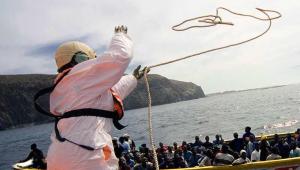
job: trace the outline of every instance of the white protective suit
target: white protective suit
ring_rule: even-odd
[[[123,99],[137,86],[137,79],[132,75],[123,76],[132,57],[132,40],[125,34],[121,33],[117,33],[113,38],[107,51],[102,56],[77,64],[62,80],[56,87],[50,96],[50,112],[56,115],[60,115],[68,111],[84,108],[93,108],[110,111],[114,111],[114,104],[112,95],[109,88],[111,88]],[[61,143],[57,140],[54,131],[51,137],[52,142],[48,151],[47,158],[48,170],[114,170],[118,169],[118,160],[114,153],[112,139],[109,133],[113,126],[112,119],[99,117],[86,116],[63,119],[59,121],[58,126],[61,136],[77,143],[93,147],[98,149],[93,151],[89,151],[66,141]],[[111,154],[105,161],[103,148],[110,148]]]

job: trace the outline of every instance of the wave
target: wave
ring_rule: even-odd
[[[278,123],[266,125],[265,124],[263,128],[266,130],[273,129],[281,128],[285,127],[289,127],[294,125],[299,122],[297,121],[299,120],[289,120],[289,121],[281,123]]]

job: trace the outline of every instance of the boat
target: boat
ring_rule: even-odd
[[[232,166],[233,165],[215,166],[196,167],[190,168],[177,168],[172,170],[300,170],[300,157],[296,158],[291,158],[275,160],[265,161],[254,162],[245,164]],[[13,165],[13,169],[16,170],[42,170],[44,169],[29,168],[25,168],[32,164],[32,160],[22,163],[17,163]],[[280,138],[284,138],[289,134],[291,134],[292,136],[296,135],[293,133],[282,133],[278,134]],[[274,135],[265,135],[264,138],[267,138],[268,141],[272,141],[274,139]],[[258,141],[263,137],[261,136],[255,138]],[[230,140],[229,140],[228,140],[224,142],[229,144]],[[167,170],[171,170],[173,169],[169,169]]]
[[[234,165],[214,166],[197,167],[189,168],[177,168],[172,170],[300,170],[300,157],[296,157],[298,158],[290,158],[275,160],[265,161],[253,162],[245,164],[232,166]],[[280,138],[283,138],[290,134],[293,136],[296,135],[293,133],[282,133],[278,134]],[[263,137],[266,137],[268,141],[272,141],[274,139],[274,135],[267,135]],[[261,136],[256,138],[256,140],[260,140]],[[229,143],[231,141],[225,141],[225,143]]]
[[[13,170],[46,170],[44,169],[30,168],[28,167],[33,164],[33,159],[29,159],[31,160],[25,161],[27,162],[17,163],[12,166]]]
[[[276,160],[267,161],[263,161],[250,163],[239,165],[234,166],[230,165],[222,166],[212,166],[200,167],[186,168],[182,168],[172,169],[175,170],[300,170],[300,157],[298,158],[292,158]]]

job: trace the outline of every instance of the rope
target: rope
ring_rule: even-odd
[[[271,10],[266,10],[258,8],[255,8],[267,16],[267,19],[263,18],[260,18],[255,16],[238,13],[232,11],[222,7],[218,7],[216,11],[216,16],[212,15],[209,15],[188,19],[179,24],[172,27],[173,31],[184,31],[192,28],[203,27],[207,27],[214,26],[219,24],[234,25],[231,23],[227,22],[223,22],[221,18],[218,14],[219,9],[222,9],[227,11],[233,14],[241,16],[250,17],[258,20],[265,21],[269,21],[269,25],[265,31],[260,34],[256,36],[240,42],[223,46],[221,47],[215,48],[185,56],[180,58],[164,62],[150,66],[148,66],[149,69],[160,66],[165,65],[179,61],[186,59],[203,54],[223,49],[231,47],[240,45],[256,39],[262,36],[266,33],[268,32],[271,27],[272,23],[271,21],[274,19],[280,18],[282,16],[279,12]],[[176,27],[180,26],[189,21],[195,20],[198,19],[204,18],[207,17],[212,17],[215,19],[208,19],[198,20],[198,22],[206,23],[210,23],[210,25],[204,26],[191,26],[184,29],[177,29]],[[277,14],[279,15],[277,16],[272,18],[265,12],[273,12]],[[219,21],[216,20],[219,19]]]
[[[151,112],[152,106],[151,108],[152,101],[151,96],[150,89],[148,81],[147,73],[149,69],[146,68],[144,72],[144,79],[146,83],[146,87],[148,94],[148,122],[149,138],[152,150],[153,150],[154,159],[155,163],[156,170],[159,170],[159,164],[158,162],[156,150],[154,142],[152,126],[152,116]]]
[[[270,29],[272,24],[272,20],[279,18],[282,16],[279,12],[272,10],[268,10],[257,8],[256,9],[264,14],[267,18],[262,18],[251,15],[234,12],[228,9],[223,7],[220,7],[216,9],[216,15],[207,15],[193,18],[185,20],[179,24],[173,26],[171,30],[178,31],[184,31],[192,28],[207,27],[215,26],[219,24],[228,25],[233,25],[233,23],[229,22],[223,22],[221,17],[219,15],[219,10],[221,9],[238,16],[250,17],[261,21],[269,21],[269,25],[268,25],[267,29],[258,35],[243,41],[223,46],[192,54],[185,56],[172,60],[145,67],[144,74],[144,78],[148,95],[148,126],[150,142],[153,152],[155,162],[155,166],[156,170],[159,170],[159,166],[154,141],[153,135],[152,120],[152,113],[151,108],[152,110],[151,103],[152,105],[151,94],[148,79],[147,74],[151,68],[153,68],[169,64],[190,58],[196,56],[215,51],[231,47],[240,45],[254,40],[262,36],[267,33]],[[185,23],[194,20],[198,20],[198,22],[207,24],[208,25],[200,26],[192,26],[185,28],[181,29],[177,28]],[[267,12],[272,12],[277,14],[278,15],[274,17],[270,17]]]

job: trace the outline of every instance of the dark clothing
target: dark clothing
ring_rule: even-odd
[[[261,149],[260,153],[261,151],[260,156],[260,161],[265,161],[268,156],[270,152],[269,152],[268,148],[261,148]]]
[[[205,142],[201,145],[204,146],[206,149],[211,148],[213,147],[213,144],[210,142]]]
[[[260,143],[260,151],[261,149],[260,153],[261,151],[260,155],[260,159],[261,161],[265,161],[268,156],[270,153],[270,148],[269,144],[266,140],[262,140]]]
[[[246,137],[251,137],[249,136],[253,135],[255,139],[255,135],[253,133],[249,132],[245,132],[243,135],[243,137],[244,141]]]
[[[122,146],[120,144],[116,144],[116,146],[114,143],[114,152],[117,158],[120,158],[122,155],[123,150],[124,150]]]
[[[281,145],[283,146],[278,147],[279,149],[280,156],[282,156],[282,158],[288,158],[290,153],[290,148],[288,144],[289,143],[285,143],[283,144]]]
[[[203,157],[199,154],[192,154],[190,158],[187,162],[188,162],[189,167],[194,167],[198,165],[198,160]]]
[[[237,139],[233,139],[229,144],[230,148],[234,151],[238,152],[238,153],[244,148],[244,144],[243,139],[239,138],[235,138]]]
[[[145,164],[140,163],[142,164],[136,164],[133,169],[136,170],[152,170],[153,168],[152,164],[148,162]]]
[[[201,147],[203,143],[200,141],[195,141],[192,145],[192,147]]]
[[[44,162],[44,156],[41,150],[37,149],[33,149],[35,150],[32,150],[29,154],[26,159],[25,159],[20,162],[25,162],[31,159],[33,159],[33,165],[30,167],[37,168],[45,168],[46,166],[46,164]]]

